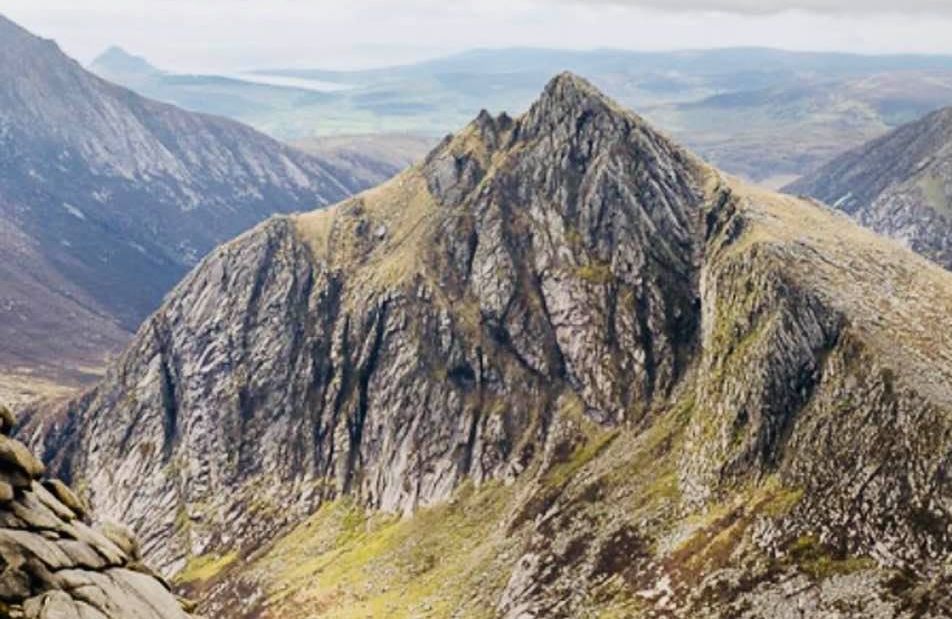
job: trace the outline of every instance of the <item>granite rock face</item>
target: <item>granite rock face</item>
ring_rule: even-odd
[[[56,473],[82,486],[99,513],[129,523],[143,540],[143,554],[171,575],[203,558],[240,554],[251,566],[208,598],[209,609],[256,617],[243,600],[276,570],[253,567],[277,539],[326,504],[344,499],[368,510],[408,515],[455,500],[459,487],[517,489],[486,539],[503,536],[502,574],[471,595],[484,612],[506,617],[578,617],[608,601],[628,600],[639,616],[786,616],[808,607],[822,614],[844,607],[896,617],[912,607],[939,617],[949,576],[952,434],[952,330],[944,330],[952,304],[952,275],[812,202],[761,192],[720,175],[571,74],[555,78],[528,113],[517,119],[486,114],[436,148],[425,162],[392,181],[325,211],[273,219],[214,252],[177,287],[95,389],[22,430]],[[308,616],[301,596],[271,616]],[[865,594],[861,603],[844,592],[844,581]],[[283,596],[290,582],[273,582]]]
[[[789,193],[806,195],[827,203],[849,214],[862,224],[882,234],[896,239],[915,251],[947,268],[952,268],[952,107],[933,112],[920,120],[901,127],[882,137],[842,155],[813,173],[798,180],[783,190]]]
[[[187,619],[191,617],[165,581],[145,567],[134,538],[119,525],[91,526],[84,502],[59,480],[44,478],[44,466],[18,441],[8,436],[11,427],[4,422],[0,439],[0,616],[16,619],[127,619],[134,617],[145,619]]]
[[[351,492],[376,509],[406,512],[448,498],[460,481],[516,477],[532,458],[564,391],[577,392],[589,414],[609,424],[641,419],[656,398],[664,399],[684,371],[684,361],[697,340],[697,242],[703,198],[695,177],[699,163],[568,75],[550,85],[541,101],[520,122],[482,115],[465,133],[439,147],[421,167],[326,214],[272,220],[214,253],[180,285],[160,311],[147,321],[104,383],[69,408],[66,421],[47,437],[46,455],[58,470],[84,481],[97,508],[128,522],[141,533],[147,554],[170,571],[182,566],[186,557],[246,543],[312,511],[321,501]],[[519,164],[487,178],[495,155],[519,147]],[[263,510],[270,517],[248,517],[251,510]],[[629,187],[644,185],[636,200]]]

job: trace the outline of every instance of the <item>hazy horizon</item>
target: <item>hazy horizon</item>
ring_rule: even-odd
[[[606,0],[584,3],[574,0],[496,0],[447,6],[428,0],[386,3],[381,0],[359,0],[346,5],[322,2],[303,5],[292,0],[277,0],[258,6],[246,0],[213,0],[199,4],[176,0],[160,2],[95,0],[77,5],[57,0],[8,0],[2,13],[40,36],[55,39],[65,51],[86,65],[114,44],[167,70],[178,72],[226,72],[277,67],[343,69],[382,67],[411,63],[475,49],[538,48],[583,51],[610,49],[637,51],[699,50],[738,47],[762,47],[787,50],[868,54],[952,54],[952,10],[931,0],[915,0],[906,4],[902,13],[890,11],[885,3],[824,2],[816,0],[753,3],[742,0],[717,0],[711,3],[684,0],[667,4],[664,10],[656,0]]]
[[[685,53],[703,53],[721,51],[742,50],[787,52],[797,54],[840,54],[848,56],[871,57],[903,57],[952,58],[952,52],[887,52],[808,49],[793,49],[776,46],[758,45],[728,45],[716,47],[684,47],[648,50],[632,48],[610,47],[593,47],[583,48],[504,45],[492,47],[470,47],[454,51],[425,55],[404,61],[391,62],[381,59],[380,63],[341,68],[332,66],[313,65],[292,66],[288,65],[248,66],[220,71],[222,75],[237,77],[244,79],[256,71],[260,71],[262,76],[267,76],[267,70],[297,69],[355,71],[369,71],[407,66],[474,54],[483,53],[530,51],[561,53],[595,54],[600,53],[644,53],[648,54]],[[118,50],[130,56],[144,60],[160,70],[176,71],[157,63],[150,57],[138,51],[118,44],[108,46],[88,60],[83,60],[81,64],[88,65],[93,64],[98,58],[113,50]]]

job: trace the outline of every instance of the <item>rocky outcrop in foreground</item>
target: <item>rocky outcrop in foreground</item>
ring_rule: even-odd
[[[143,565],[136,540],[125,529],[117,525],[90,526],[84,503],[62,481],[43,477],[44,467],[23,444],[9,436],[13,426],[13,416],[7,409],[0,407],[0,579],[0,617],[15,619],[187,619],[189,615],[164,581]]]

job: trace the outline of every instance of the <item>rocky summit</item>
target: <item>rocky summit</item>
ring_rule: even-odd
[[[519,119],[485,113],[397,179],[324,211],[275,218],[213,252],[175,289],[93,390],[22,429],[55,473],[77,484],[102,516],[127,521],[143,541],[143,555],[201,600],[201,610],[215,617],[750,617],[948,617],[952,546],[952,329],[941,329],[952,311],[952,274],[818,204],[750,188],[706,165],[574,75],[564,74]]]
[[[185,619],[191,617],[164,581],[144,565],[135,538],[123,527],[113,524],[91,527],[85,504],[62,481],[43,477],[45,467],[23,444],[9,436],[14,420],[8,409],[0,407],[0,566],[0,617],[15,619]]]
[[[952,108],[945,108],[893,131],[885,136],[844,154],[809,175],[783,189],[790,193],[807,195],[825,202],[849,214],[862,224],[882,234],[895,238],[915,251],[952,270]]]

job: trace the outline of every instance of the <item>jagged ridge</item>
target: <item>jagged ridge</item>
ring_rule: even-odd
[[[463,132],[444,141],[419,168],[332,209],[270,222],[218,250],[184,281],[97,388],[35,432],[54,467],[84,480],[97,507],[130,522],[145,539],[145,552],[171,572],[209,557],[223,559],[227,577],[206,603],[240,616],[264,611],[240,603],[256,587],[285,588],[267,562],[277,532],[343,495],[372,510],[407,513],[450,500],[461,485],[493,489],[495,480],[514,484],[482,541],[511,548],[493,564],[500,576],[466,602],[475,613],[491,608],[501,616],[576,616],[585,609],[614,607],[695,616],[778,616],[802,605],[822,612],[848,604],[898,613],[912,603],[940,612],[950,490],[943,475],[952,443],[948,412],[952,333],[925,333],[926,325],[942,324],[952,305],[950,275],[813,204],[755,191],[718,174],[572,75],[561,75],[521,119],[483,114]],[[305,588],[288,606],[265,596],[265,610],[283,618],[328,609],[319,589],[310,599]],[[910,570],[908,589],[892,594],[890,570]],[[226,568],[238,553],[252,553],[266,564]],[[847,594],[838,588],[839,575],[853,580]],[[793,597],[779,592],[808,583]],[[616,584],[601,599],[605,578]]]

